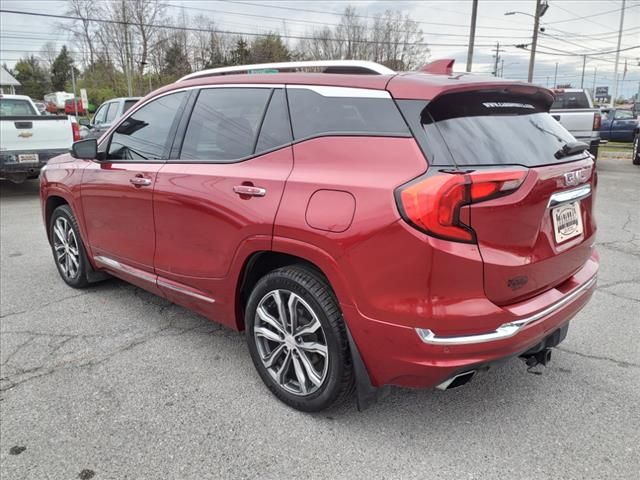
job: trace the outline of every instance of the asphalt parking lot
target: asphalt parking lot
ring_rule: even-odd
[[[4,479],[124,479],[280,478],[597,479],[638,479],[640,472],[640,169],[627,160],[600,160],[597,204],[598,238],[602,264],[598,289],[591,303],[574,319],[567,339],[553,354],[552,364],[539,375],[527,373],[524,364],[516,359],[461,388],[445,392],[396,389],[370,409],[359,413],[352,403],[321,414],[308,415],[287,408],[266,390],[252,366],[242,335],[216,325],[199,316],[123,282],[113,279],[81,291],[68,288],[57,275],[41,222],[36,181],[21,185],[2,183],[0,252],[1,256],[0,478]]]

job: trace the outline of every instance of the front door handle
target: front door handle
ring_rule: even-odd
[[[137,187],[148,186],[152,183],[151,179],[146,178],[137,176],[135,177],[129,179],[131,180],[129,180],[131,184]]]
[[[265,188],[248,185],[238,185],[233,187],[233,191],[237,194],[243,196],[251,196],[262,197],[266,195],[266,190]]]

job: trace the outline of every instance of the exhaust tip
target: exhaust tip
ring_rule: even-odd
[[[438,389],[441,390],[446,390],[462,386],[469,382],[476,374],[476,370],[471,370],[473,371],[464,372],[451,377],[435,387]]]

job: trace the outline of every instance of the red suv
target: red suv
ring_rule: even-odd
[[[432,63],[415,72],[398,73],[370,62],[334,61],[231,67],[194,73],[147,96],[99,138],[75,142],[71,153],[51,160],[41,175],[42,211],[57,268],[66,284],[79,289],[109,273],[237,330],[245,330],[250,354],[261,379],[278,398],[294,408],[307,411],[322,410],[356,391],[360,407],[366,405],[384,385],[449,388],[458,386],[507,357],[523,356],[529,365],[548,362],[550,349],[564,339],[570,319],[587,303],[595,288],[598,265],[593,207],[597,179],[592,156],[548,113],[554,94],[545,88],[501,79],[451,73],[452,61]]]

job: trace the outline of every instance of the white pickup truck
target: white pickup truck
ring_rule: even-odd
[[[8,95],[0,94],[0,179],[6,179],[18,183],[30,178],[37,178],[41,169],[50,158],[68,152],[75,140],[79,140],[79,126],[74,117],[39,115],[37,108],[29,97],[18,95]]]
[[[589,152],[597,158],[598,153],[598,148],[601,142],[600,134],[601,116],[599,109],[594,107],[592,98],[588,90],[584,89],[554,89],[555,100],[551,108],[550,114],[555,119],[578,140],[583,142],[589,145]]]

